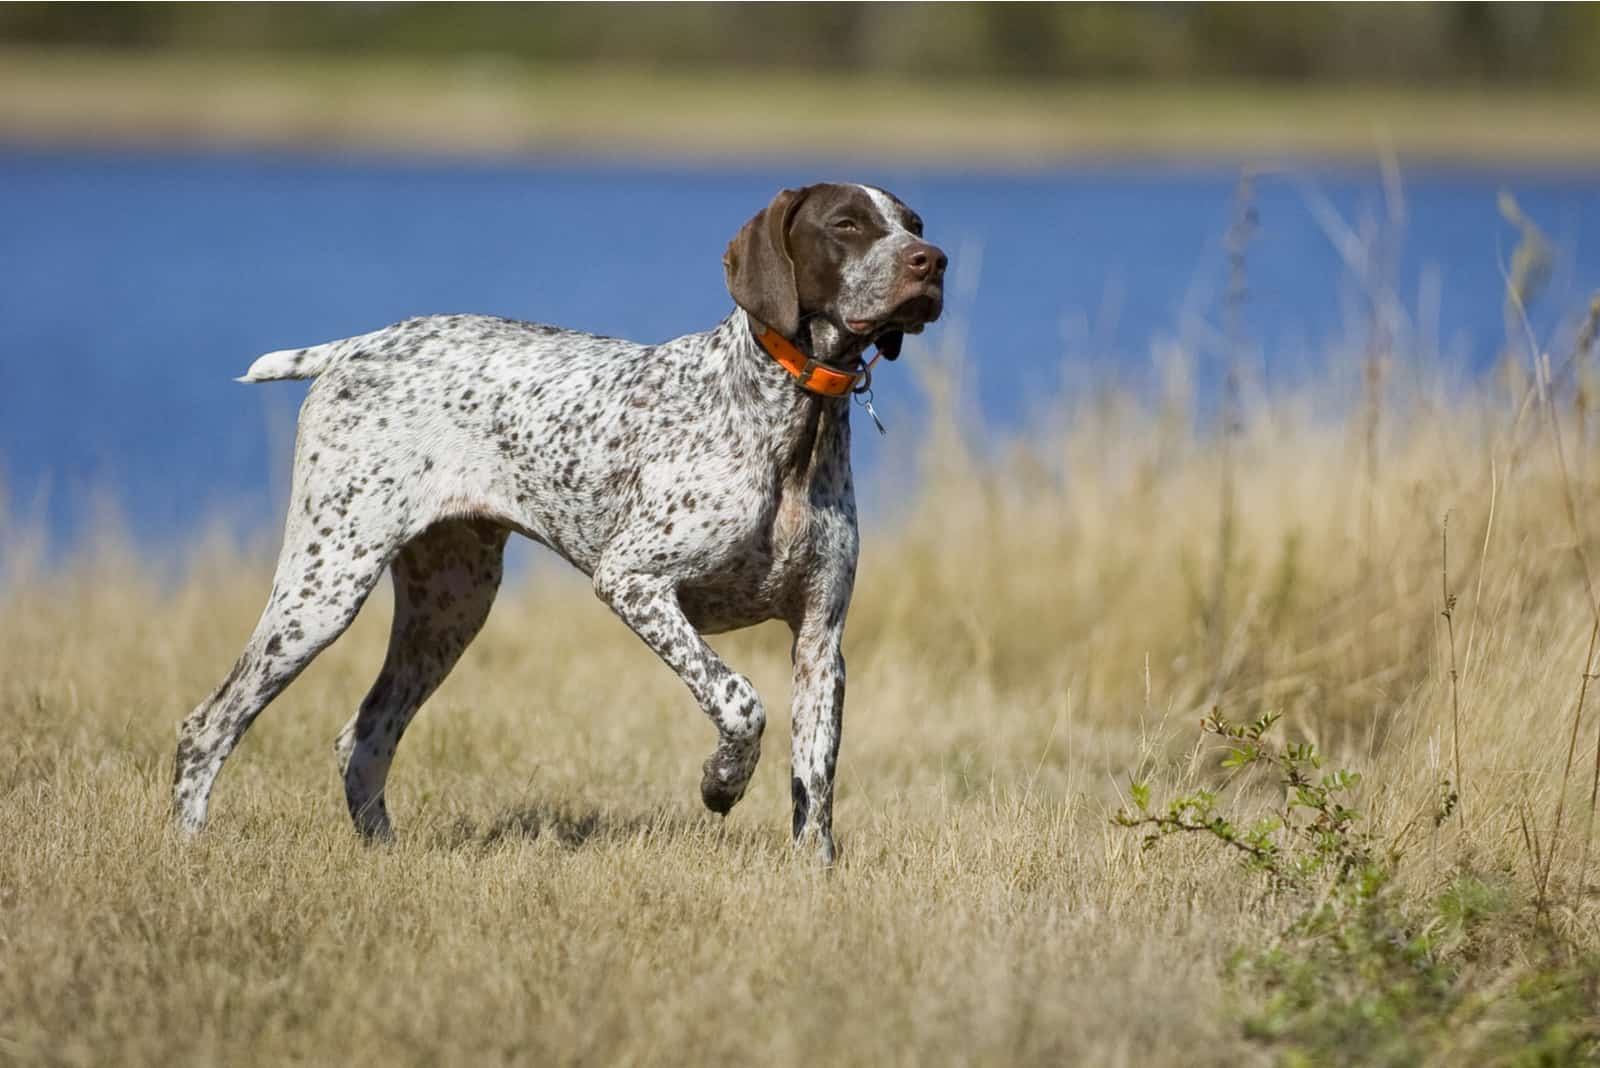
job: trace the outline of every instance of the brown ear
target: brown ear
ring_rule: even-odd
[[[794,265],[788,250],[786,238],[788,227],[807,190],[785,189],[762,211],[745,224],[729,244],[723,257],[727,286],[737,305],[782,336],[792,339],[798,330],[800,313]]]

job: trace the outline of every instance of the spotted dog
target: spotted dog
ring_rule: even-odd
[[[725,814],[741,798],[757,764],[767,714],[751,682],[724,663],[700,636],[781,618],[793,632],[792,796],[794,842],[832,861],[832,798],[846,684],[841,642],[858,557],[858,528],[849,454],[851,393],[866,383],[868,346],[893,359],[904,338],[940,316],[946,256],[922,238],[922,220],[897,198],[872,186],[824,184],[783,191],[735,235],[723,259],[735,310],[714,329],[647,346],[549,326],[476,315],[418,317],[359,337],[262,356],[242,382],[316,378],[301,411],[284,539],[267,606],[231,672],[179,727],[172,818],[184,832],[202,830],[215,777],[256,716],[350,623],[386,568],[391,572],[396,609],[382,672],[334,743],[350,813],[362,836],[390,836],[384,784],[402,733],[483,626],[501,580],[503,547],[513,531],[547,546],[591,578],[596,594],[679,676],[718,730],[718,744],[703,766],[701,796],[708,809]]]

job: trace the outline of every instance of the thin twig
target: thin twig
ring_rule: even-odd
[[[1213,576],[1210,611],[1213,681],[1212,700],[1218,699],[1228,679],[1224,659],[1226,633],[1228,589],[1235,548],[1237,516],[1234,443],[1241,427],[1241,369],[1244,347],[1244,307],[1248,297],[1246,249],[1257,224],[1252,171],[1243,171],[1235,192],[1234,216],[1224,243],[1229,267],[1229,283],[1225,298],[1227,337],[1230,349],[1225,374],[1221,418],[1218,544],[1216,567]]]
[[[1460,722],[1458,672],[1456,659],[1453,614],[1456,600],[1450,591],[1448,572],[1448,511],[1443,517],[1441,533],[1441,586],[1443,602],[1442,614],[1446,622],[1450,654],[1450,672],[1453,730],[1452,740],[1454,785],[1457,795],[1458,827],[1465,834],[1464,811],[1464,784],[1462,776],[1460,749]]]
[[[1569,743],[1569,747],[1564,767],[1550,841],[1540,879],[1539,895],[1542,900],[1546,897],[1551,870],[1559,847],[1559,840],[1572,767],[1575,758],[1578,735],[1589,681],[1593,677],[1594,661],[1597,639],[1600,639],[1600,615],[1592,626]]]
[[[1484,580],[1487,568],[1487,558],[1496,515],[1498,494],[1498,477],[1495,463],[1491,455],[1490,473],[1491,477],[1491,495],[1482,546],[1480,552],[1479,568],[1474,597],[1472,617],[1470,621],[1465,653],[1463,660],[1463,670],[1469,672],[1472,664],[1476,629],[1481,603]]]
[[[1545,919],[1546,909],[1546,900],[1540,885],[1539,874],[1543,867],[1539,842],[1536,829],[1536,823],[1530,819],[1530,805],[1524,796],[1518,800],[1517,812],[1525,846],[1529,854],[1535,888],[1535,905],[1537,917]]]
[[[1578,885],[1581,894],[1587,883],[1587,871],[1594,827],[1597,796],[1600,791],[1600,736],[1597,736],[1595,771],[1589,801],[1589,809],[1586,823],[1583,847],[1581,852]],[[1592,660],[1586,667],[1581,689],[1579,702],[1580,714],[1583,698],[1583,692],[1595,676]],[[1600,621],[1596,621],[1596,629],[1600,631]],[[1593,636],[1590,643],[1592,652]]]
[[[1220,820],[1203,823],[1195,823],[1171,816],[1148,816],[1135,820],[1131,819],[1119,824],[1126,828],[1155,827],[1158,831],[1211,832],[1215,834]],[[1234,837],[1216,834],[1218,840],[1259,860],[1269,861],[1275,858],[1275,853]]]

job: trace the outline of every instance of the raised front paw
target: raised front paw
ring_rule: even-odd
[[[724,741],[704,763],[701,790],[703,803],[710,811],[724,815],[741,799],[752,775],[759,755],[759,743],[736,744]]]

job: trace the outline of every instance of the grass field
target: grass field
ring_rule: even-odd
[[[1146,156],[1225,161],[1276,155],[1369,161],[1375,149],[1391,145],[1405,161],[1490,161],[1521,166],[1591,163],[1600,157],[1600,132],[1593,93],[1542,90],[1107,84],[964,83],[940,79],[914,84],[864,73],[844,80],[788,71],[768,76],[719,73],[692,75],[609,68],[525,67],[484,55],[444,65],[353,58],[290,60],[234,54],[205,57],[0,49],[0,138],[11,142],[385,150],[468,155],[542,153],[737,161],[766,157],[893,160],[950,166],[1023,167]]]
[[[1591,857],[1596,730],[1590,572],[1600,554],[1592,364],[1554,349],[1548,390],[1514,368],[1465,389],[1398,343],[1367,370],[1335,362],[1302,393],[1268,398],[1242,387],[1232,434],[1200,424],[1180,366],[1147,402],[1092,389],[1062,402],[1054,429],[1003,442],[957,415],[958,361],[922,350],[896,370],[919,377],[940,417],[915,449],[922,489],[909,508],[869,529],[847,643],[851,680],[836,818],[843,858],[830,872],[791,854],[787,839],[787,634],[768,627],[715,642],[766,694],[773,721],[752,791],[724,824],[698,807],[697,775],[715,734],[677,682],[571,575],[540,566],[505,590],[487,629],[412,729],[390,781],[398,844],[368,849],[349,830],[330,743],[380,665],[388,618],[386,593],[258,722],[218,783],[210,830],[193,844],[175,840],[165,825],[175,723],[223,676],[262,605],[271,554],[216,536],[197,540],[170,577],[147,578],[115,536],[47,568],[24,522],[0,526],[0,1061],[19,1063],[590,1063],[1569,1064],[1600,1057],[1600,857]],[[1150,849],[1112,817],[1148,789],[1151,813],[1201,789],[1242,829],[1283,802],[1269,770],[1231,771],[1197,724],[1214,707],[1236,720],[1281,710],[1280,734],[1363,776],[1341,796],[1353,815],[1308,837],[1259,828],[1281,850],[1276,881],[1212,829],[1172,834]]]

